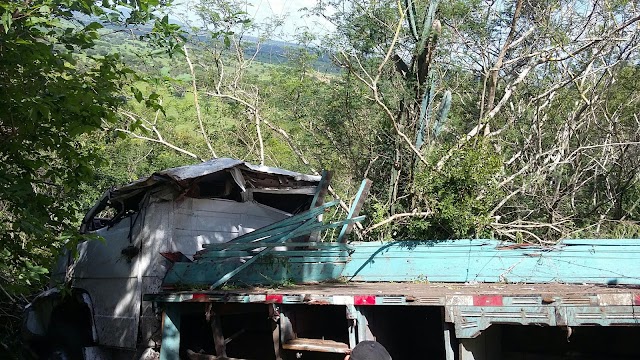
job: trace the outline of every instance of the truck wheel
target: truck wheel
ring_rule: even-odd
[[[346,358],[352,360],[392,360],[391,356],[384,347],[383,345],[375,341],[362,341],[356,345],[352,351],[351,355]]]
[[[51,322],[48,329],[47,337],[52,349],[49,356],[50,359],[61,360],[84,360],[83,348],[90,345],[92,341],[91,334],[91,326],[89,310],[82,304],[72,301],[68,301],[54,308],[51,317]]]

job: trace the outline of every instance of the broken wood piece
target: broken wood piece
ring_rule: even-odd
[[[248,360],[246,359],[231,358],[225,357],[221,357],[213,355],[200,353],[197,353],[189,349],[187,351],[187,355],[190,360]]]
[[[358,215],[361,210],[363,206],[372,184],[372,181],[368,179],[363,180],[359,189],[355,197],[349,212],[347,219],[350,219]],[[346,224],[342,229],[336,241],[337,242],[346,242],[346,236],[352,232],[353,224]]]
[[[348,344],[330,340],[302,338],[296,338],[288,341],[282,345],[283,349],[289,350],[308,351],[334,353],[349,354],[351,351]]]
[[[362,220],[366,217],[363,216],[352,218],[337,222],[326,224],[311,222],[311,221],[304,223],[294,230],[283,236],[275,238],[273,242],[285,245],[286,241],[299,236],[313,232],[341,226],[346,226]],[[256,261],[259,258],[273,251],[273,248],[264,247],[256,253],[249,259],[241,265],[237,267],[223,276],[212,285],[211,289],[216,288],[224,283]],[[250,243],[257,248],[262,248],[261,243]]]
[[[211,317],[211,325],[216,354],[217,356],[226,358],[226,343],[222,331],[220,315],[214,312]]]
[[[328,191],[333,173],[333,172],[326,170],[322,170],[322,177],[312,200],[311,205],[312,208],[320,206],[324,203],[324,199]]]

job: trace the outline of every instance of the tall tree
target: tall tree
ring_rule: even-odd
[[[343,72],[318,76],[308,68],[310,42],[294,51],[288,67],[273,68],[256,63],[262,41],[249,53],[243,40],[250,29],[237,1],[204,0],[199,9],[206,23],[200,29],[215,41],[186,45],[184,53],[195,108],[194,121],[198,147],[187,141],[179,151],[196,159],[221,154],[308,171],[323,165],[345,169],[345,183],[351,178],[372,177],[375,183],[367,210],[374,222],[365,233],[375,237],[452,238],[490,236],[537,243],[554,242],[561,237],[588,234],[595,236],[618,225],[633,229],[637,220],[636,129],[631,110],[636,107],[636,90],[630,82],[637,60],[637,9],[634,1],[607,2],[580,0],[552,0],[540,2],[462,0],[453,2],[337,0],[320,2],[312,11],[335,23],[336,32],[327,38],[325,51],[332,54]],[[124,132],[172,147],[156,120],[142,122],[150,137],[131,128],[120,128]],[[621,99],[612,89],[629,94]],[[140,124],[133,115],[131,125]],[[204,105],[200,115],[198,100]]]
[[[620,172],[622,162],[633,166],[629,161],[637,146],[634,127],[619,126],[626,123],[623,108],[635,107],[635,92],[629,95],[624,107],[604,85],[611,86],[632,69],[638,46],[638,11],[635,2],[561,1],[528,2],[517,0],[504,2],[462,1],[445,2],[351,1],[321,1],[314,11],[327,17],[336,24],[337,34],[329,44],[338,61],[369,90],[369,99],[386,119],[390,135],[382,139],[378,163],[388,175],[377,180],[389,183],[387,190],[374,192],[380,205],[389,218],[379,217],[382,225],[399,224],[402,218],[424,218],[407,226],[395,226],[396,234],[414,228],[413,236],[461,237],[491,235],[539,243],[575,235],[578,228],[595,228],[614,217],[629,219],[627,208],[636,209],[629,197],[638,181],[634,171]],[[435,119],[436,115],[451,107],[447,122]],[[582,201],[584,218],[576,212],[577,201]]]
[[[119,54],[87,56],[81,53],[95,46],[103,26],[99,20],[123,24],[156,22],[155,30],[149,37],[155,40],[173,39],[173,26],[153,15],[160,3],[154,0],[136,2],[137,6],[130,9],[127,16],[118,11],[126,2],[103,2],[102,7],[92,1],[74,0],[64,2],[49,0],[22,1],[2,0],[0,4],[0,117],[0,299],[2,311],[9,308],[3,305],[12,302],[38,285],[61,247],[75,236],[79,216],[78,202],[80,185],[92,179],[93,170],[102,162],[99,157],[88,151],[86,135],[100,129],[103,123],[115,121],[115,111],[123,104],[122,90],[134,73],[121,63]],[[0,348],[11,346],[4,339],[17,339],[14,333],[11,337],[0,336]],[[15,320],[15,314],[0,313],[3,319]],[[2,321],[3,330],[16,322]]]

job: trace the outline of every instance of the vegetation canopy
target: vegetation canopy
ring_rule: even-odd
[[[119,2],[97,4],[92,1],[63,1],[38,0],[34,1],[0,1],[0,244],[0,286],[3,317],[11,319],[9,323],[3,321],[1,327],[12,327],[19,319],[20,310],[12,308],[22,296],[39,287],[43,278],[62,245],[73,247],[78,239],[76,228],[85,201],[83,185],[92,181],[96,170],[107,165],[103,158],[92,149],[93,136],[106,124],[118,122],[117,110],[126,104],[125,84],[138,76],[122,59],[119,53],[111,52],[100,55],[87,55],[87,51],[94,48],[102,35],[101,31],[106,23],[128,25],[153,21],[162,24],[162,19],[156,19],[153,13],[161,4],[155,0],[139,2],[134,6]],[[175,36],[167,29],[154,29],[148,37],[150,41]],[[6,349],[12,345],[2,340],[0,346]],[[10,342],[18,339],[2,336]],[[127,8],[127,16],[120,10]]]

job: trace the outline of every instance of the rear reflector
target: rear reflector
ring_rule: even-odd
[[[474,296],[473,299],[473,305],[476,306],[502,306],[503,304],[503,300],[502,296]]]
[[[283,299],[283,295],[273,294],[267,294],[266,296],[266,300],[264,300],[268,303],[282,303]]]
[[[375,305],[376,303],[376,298],[375,296],[367,295],[357,295],[359,296],[354,296],[354,305]]]

